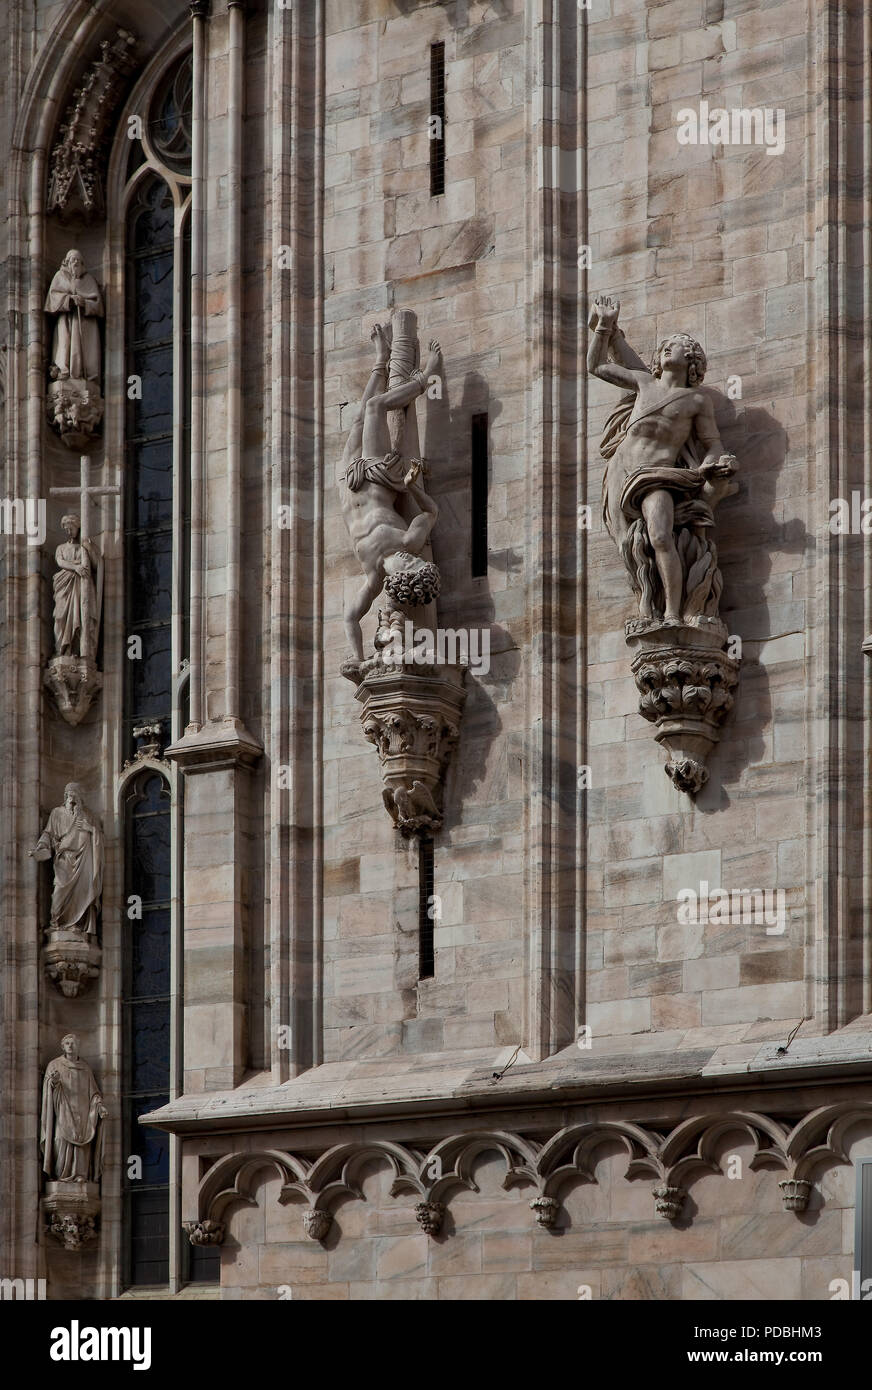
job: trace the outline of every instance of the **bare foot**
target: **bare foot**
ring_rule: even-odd
[[[438,341],[434,339],[429,344],[429,355],[424,368],[424,374],[428,377],[439,374],[442,366],[442,354],[441,347]]]
[[[376,366],[386,365],[389,357],[390,347],[383,324],[376,323],[373,328],[370,336],[376,348]]]

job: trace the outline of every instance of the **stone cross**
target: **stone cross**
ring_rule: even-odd
[[[82,541],[90,540],[90,501],[92,497],[120,494],[121,488],[117,485],[92,485],[90,479],[91,459],[84,453],[80,458],[80,482],[78,487],[54,487],[50,489],[52,495],[62,497],[77,497],[79,502],[80,536]]]

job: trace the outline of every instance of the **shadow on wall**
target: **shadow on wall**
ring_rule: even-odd
[[[500,805],[510,800],[511,738],[495,768],[490,765],[491,747],[502,725],[498,706],[510,700],[512,684],[520,668],[520,653],[510,632],[495,622],[494,588],[504,588],[522,573],[523,553],[510,548],[488,551],[488,573],[477,578],[472,575],[471,437],[473,416],[487,412],[489,435],[501,413],[501,402],[491,394],[488,383],[478,371],[470,370],[465,375],[461,401],[452,407],[446,385],[441,400],[426,399],[422,433],[422,450],[430,468],[429,489],[441,508],[433,536],[434,558],[442,576],[442,594],[438,606],[440,626],[468,632],[471,654],[477,641],[480,654],[487,652],[484,642],[489,642],[489,659],[478,672],[471,667],[466,680],[467,698],[461,725],[460,741],[449,768],[444,805],[446,831],[459,822],[465,804],[468,818],[476,819],[468,805],[488,778],[487,802]],[[489,457],[489,489],[492,493],[492,457]]]
[[[724,448],[739,458],[739,492],[719,506],[715,532],[724,584],[721,616],[731,634],[742,638],[742,663],[735,705],[709,758],[710,779],[695,801],[700,812],[715,812],[730,804],[724,781],[736,782],[749,765],[766,761],[766,734],[773,738],[773,703],[778,704],[777,688],[773,696],[769,668],[759,660],[766,643],[805,631],[801,602],[793,600],[792,586],[780,599],[778,575],[772,576],[782,556],[802,554],[813,545],[813,538],[799,518],[782,523],[775,517],[777,479],[787,459],[787,433],[781,424],[767,411],[730,400],[720,392],[703,387],[712,400]],[[803,709],[778,708],[779,727],[792,720],[803,721]],[[793,569],[783,568],[784,578],[787,582]]]

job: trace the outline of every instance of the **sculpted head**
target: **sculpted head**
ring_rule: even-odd
[[[83,805],[84,800],[81,785],[75,782],[71,782],[66,785],[64,791],[64,805],[68,810],[77,809]]]
[[[62,1038],[60,1046],[64,1057],[74,1061],[78,1059],[79,1053],[79,1039],[76,1034],[71,1033]]]
[[[688,334],[678,333],[661,340],[654,353],[651,366],[652,376],[660,378],[665,365],[678,366],[687,364],[687,383],[689,387],[695,387],[701,383],[705,375],[707,360],[702,346]]]
[[[63,516],[61,520],[61,526],[63,530],[70,539],[74,540],[78,534],[80,529],[80,517],[76,514],[72,513]]]
[[[70,276],[75,279],[81,278],[85,270],[85,266],[84,259],[81,252],[74,248],[67,252],[62,263],[62,268],[67,271]]]
[[[434,564],[410,553],[400,551],[389,557],[384,564],[385,579],[384,589],[397,604],[412,607],[426,605],[438,596],[441,585],[439,571]]]

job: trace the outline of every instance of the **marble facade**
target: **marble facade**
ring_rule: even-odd
[[[27,5],[11,0],[0,19],[13,68],[0,122],[2,193],[12,212],[0,235],[4,496],[49,499],[46,545],[0,534],[0,710],[3,967],[2,1271],[47,1280],[48,1296],[354,1299],[823,1299],[854,1270],[855,1162],[872,1154],[872,952],[869,934],[869,705],[872,551],[861,531],[833,534],[832,499],[870,494],[867,217],[872,181],[860,138],[872,76],[862,0],[614,0],[318,1],[284,8],[269,0]],[[739,486],[716,510],[721,620],[742,674],[695,798],[671,784],[640,702],[624,625],[639,612],[601,512],[601,435],[615,395],[586,370],[589,312],[597,294],[620,296],[622,326],[643,355],[679,329],[706,348],[705,390]],[[489,633],[490,668],[467,672],[434,831],[434,974],[421,978],[418,831],[399,834],[349,680],[343,614],[361,582],[334,476],[371,365],[370,332],[405,310],[442,346],[445,376],[417,405],[420,454],[439,515],[429,540],[440,577],[439,624]],[[166,65],[193,47],[190,653],[186,721],[130,758],[119,727],[125,677],[123,226],[129,122]],[[184,801],[183,840],[174,857],[173,1078],[169,1098],[145,1123],[170,1142],[170,1278],[165,1288],[125,1290],[122,1211],[124,1044],[118,1014],[127,918],[124,794],[136,766],[154,767]],[[103,294],[102,420],[89,448],[100,491],[88,534],[103,563],[99,685],[77,724],[62,718],[43,681],[52,649],[54,551],[81,466],[45,415],[54,323],[43,311],[50,280],[73,244]],[[42,1077],[63,1035],[75,1032],[105,1102],[98,1228],[79,1249],[32,1231],[46,1188],[36,1139]],[[46,870],[27,854],[73,781],[104,837],[99,976],[70,998],[45,977]],[[101,192],[78,217],[50,192],[60,117],[100,55],[123,52],[118,82],[107,80],[93,158]],[[679,111],[781,109],[785,145],[679,141]],[[471,575],[470,423],[488,415],[488,573]],[[446,45],[445,193],[430,194],[430,61],[432,44]],[[220,1281],[184,1287],[182,1242],[219,1251]],[[366,652],[378,637],[378,603],[362,619]]]

